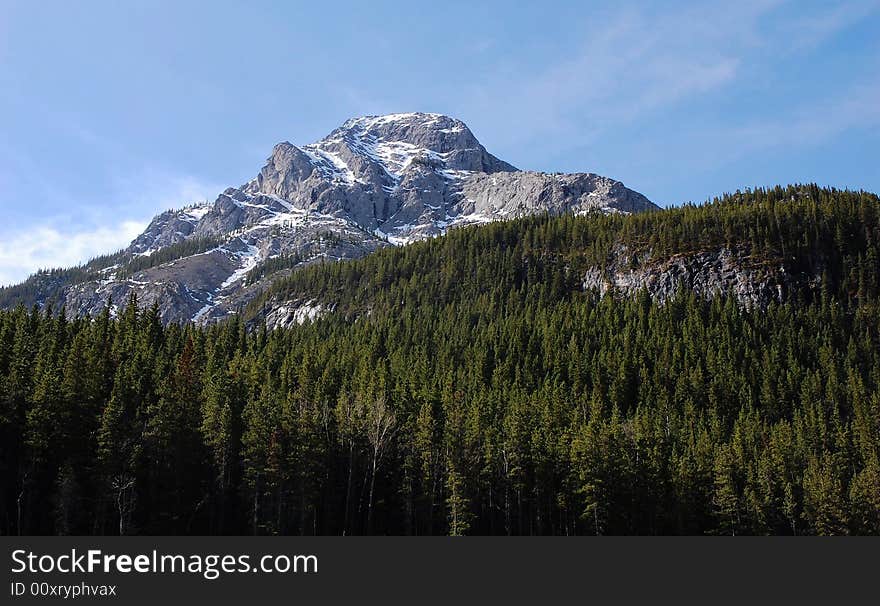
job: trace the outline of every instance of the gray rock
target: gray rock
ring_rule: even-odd
[[[464,180],[462,190],[464,201],[460,204],[462,213],[475,212],[491,215],[520,216],[540,212],[561,213],[566,212],[585,213],[594,211],[641,212],[658,208],[642,195],[626,188],[621,182],[590,173],[567,174],[553,174],[533,172],[518,172],[500,175],[475,174]]]
[[[190,239],[210,237],[222,243],[214,250],[168,262],[123,280],[114,267],[104,268],[99,279],[58,287],[52,294],[59,292],[68,309],[78,314],[98,314],[109,299],[122,305],[134,291],[144,306],[158,300],[163,321],[213,322],[237,313],[275,280],[295,270],[294,265],[358,257],[390,244],[404,244],[460,226],[544,212],[639,212],[657,208],[644,197],[611,179],[592,174],[562,175],[520,171],[489,153],[462,121],[436,114],[412,113],[353,118],[316,143],[299,147],[287,142],[279,143],[255,178],[240,187],[226,189],[214,202],[161,213],[125,252],[120,263]],[[271,321],[280,327],[298,321],[303,312],[292,305],[286,314],[278,311]],[[266,267],[270,261],[274,270],[252,281],[247,278],[255,268]]]
[[[624,246],[617,246],[612,257],[605,266],[589,268],[583,276],[583,289],[596,291],[602,296],[617,294],[629,297],[642,290],[661,303],[676,295],[680,289],[690,290],[702,297],[708,298],[718,294],[735,297],[738,303],[748,308],[765,308],[773,301],[781,302],[798,282],[812,280],[810,276],[795,276],[785,270],[784,264],[778,259],[756,260],[745,247],[728,248],[662,257],[648,251],[635,256]]]
[[[146,254],[182,241],[191,236],[204,213],[210,206],[206,203],[200,203],[177,210],[170,210],[162,213],[154,218],[142,234],[137,237],[125,251],[132,254]]]

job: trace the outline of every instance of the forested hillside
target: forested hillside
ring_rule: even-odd
[[[634,215],[536,217],[453,231],[444,237],[343,262],[299,269],[234,319],[208,328],[162,323],[156,308],[140,311],[133,299],[117,316],[71,319],[57,310],[0,311],[0,532],[114,534],[249,533],[272,534],[879,534],[880,526],[880,201],[876,195],[803,186],[739,193],[702,205]],[[669,300],[584,291],[581,276],[619,246],[676,254],[720,246],[746,246],[753,257],[796,277],[784,301],[743,307],[733,297],[699,297],[685,289]],[[304,302],[330,310],[316,321],[269,332],[259,323],[268,300]]]

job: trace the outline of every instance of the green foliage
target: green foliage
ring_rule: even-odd
[[[238,319],[210,328],[159,325],[156,310],[138,310],[133,299],[118,318],[72,319],[50,312],[20,308],[0,313],[0,527],[3,533],[538,534],[880,534],[880,312],[877,286],[880,203],[875,195],[806,187],[740,193],[703,205],[634,216],[540,217],[453,232],[442,238],[344,263],[324,264],[295,271],[268,295],[337,305],[335,313],[289,330],[266,331],[254,319],[263,302],[251,309],[251,331]],[[632,251],[679,252],[738,245],[790,272],[825,276],[820,283],[804,282],[785,302],[748,310],[723,297],[704,300],[684,291],[661,305],[643,294],[624,299],[582,292],[578,276],[622,244]]]
[[[336,311],[352,319],[369,313],[394,314],[401,308],[445,305],[448,301],[463,299],[476,306],[498,305],[512,298],[528,297],[527,304],[542,305],[559,299],[578,287],[585,269],[604,266],[614,253],[628,255],[635,266],[648,250],[657,258],[703,251],[715,251],[722,247],[743,249],[755,267],[783,268],[794,280],[795,292],[786,293],[791,300],[813,299],[815,288],[808,282],[814,275],[823,276],[821,293],[848,303],[858,298],[875,298],[880,294],[879,201],[875,194],[824,189],[813,186],[792,186],[727,195],[701,206],[688,205],[652,213],[552,217],[542,216],[455,230],[445,236],[399,249],[384,249],[353,262],[318,264],[276,282],[263,297],[253,301],[246,311],[251,318],[263,310],[265,300],[315,299],[334,304]]]
[[[271,257],[259,263],[245,275],[245,284],[250,285],[255,283],[264,278],[281,270],[294,268],[304,261],[302,255],[296,253]]]

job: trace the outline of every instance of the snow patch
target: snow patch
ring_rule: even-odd
[[[183,209],[183,218],[184,220],[188,219],[194,222],[200,221],[212,208],[214,205],[208,202],[203,202]]]
[[[336,154],[320,147],[316,144],[311,144],[300,148],[309,158],[312,163],[321,173],[326,179],[342,181],[347,184],[352,184],[356,180],[353,173],[347,164]]]
[[[194,323],[198,323],[215,307],[215,303],[209,303],[204,306],[193,316],[192,320]]]
[[[348,165],[333,151],[343,144],[356,154],[378,165],[387,175],[392,184],[383,186],[384,191],[390,194],[396,192],[404,173],[416,159],[422,159],[446,180],[460,180],[471,172],[447,169],[447,157],[456,151],[442,153],[404,141],[396,140],[378,139],[372,129],[377,126],[392,123],[418,121],[427,126],[449,119],[440,114],[401,113],[382,116],[369,116],[350,119],[324,140],[301,147],[324,177],[349,183],[364,181],[355,176]],[[463,132],[466,128],[461,122],[453,121],[452,126],[436,129],[440,132],[449,133]]]
[[[246,244],[247,250],[242,252],[234,253],[240,257],[242,264],[240,268],[236,270],[220,285],[219,289],[222,290],[243,279],[257,264],[260,260],[261,256],[260,250],[255,246],[250,244]]]
[[[445,117],[441,114],[431,113],[420,113],[411,112],[407,113],[396,113],[377,116],[365,116],[348,119],[342,127],[350,129],[356,127],[360,128],[364,130],[368,130],[376,126],[381,125],[404,121],[411,121],[415,119],[422,119],[428,124],[435,123]]]

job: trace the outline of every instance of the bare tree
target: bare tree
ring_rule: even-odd
[[[114,477],[112,484],[116,497],[117,512],[119,517],[119,535],[124,536],[128,522],[129,522],[134,509],[135,497],[133,489],[135,482],[134,478],[125,474],[121,474]]]
[[[366,412],[366,422],[367,435],[371,448],[372,459],[370,485],[368,503],[367,528],[369,534],[372,530],[372,518],[374,498],[375,479],[383,457],[390,442],[397,430],[395,413],[388,407],[385,396],[381,396],[369,402]]]

